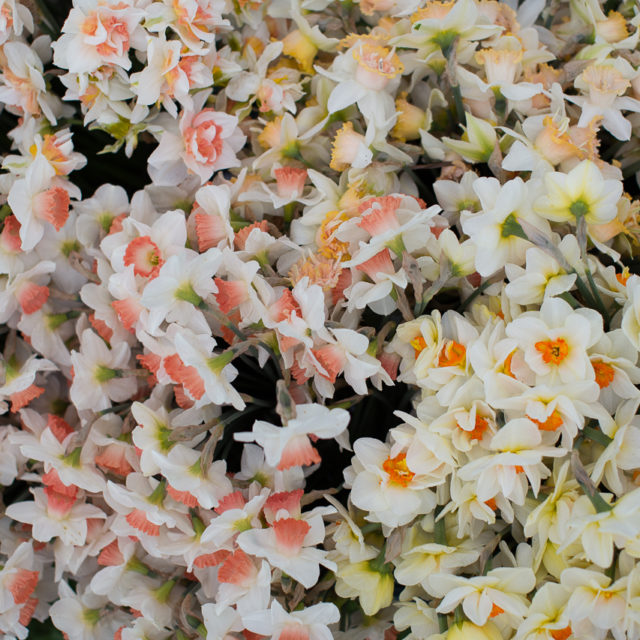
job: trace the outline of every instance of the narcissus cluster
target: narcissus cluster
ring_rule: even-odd
[[[43,630],[73,640],[640,640],[640,6],[630,0],[72,0],[0,0],[0,485],[0,635],[7,640],[35,637]]]

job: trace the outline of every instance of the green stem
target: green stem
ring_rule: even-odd
[[[574,448],[571,454],[571,466],[576,479],[598,513],[604,513],[613,509],[612,505],[606,502],[600,493],[584,467],[579,457],[579,454],[576,448],[576,443],[574,443]]]
[[[45,0],[35,0],[44,21],[43,27],[53,39],[57,39],[60,33],[60,29],[55,19],[49,9]]]
[[[603,317],[605,330],[608,330],[609,326],[610,320],[609,314],[599,293],[591,272],[587,265],[586,269],[586,273],[590,288],[593,293],[594,299],[596,306]]]
[[[472,301],[476,298],[491,284],[489,281],[485,281],[478,287],[464,300],[463,300],[458,308],[458,312],[461,313],[467,308]]]
[[[454,103],[455,107],[456,115],[458,122],[463,122],[465,118],[464,115],[465,112],[460,87],[458,84],[452,84],[451,87],[454,99]]]
[[[381,529],[381,525],[378,523],[368,523],[364,525],[360,529],[363,534],[365,534],[378,531]]]
[[[582,431],[583,431],[584,435],[593,441],[598,443],[605,447],[605,448],[612,442],[611,438],[601,431],[592,427],[585,426]]]
[[[447,546],[446,530],[445,525],[445,521],[444,517],[438,518],[443,508],[440,504],[435,510],[435,514],[434,533],[436,543],[445,546]]]
[[[574,268],[570,272],[576,274],[576,284],[580,293],[589,307],[595,308],[597,305],[588,287]]]
[[[574,310],[582,307],[581,303],[569,292],[565,292],[557,296],[557,297],[561,298],[570,304]]]
[[[605,575],[610,578],[611,582],[613,583],[615,579],[615,576],[617,565],[619,553],[618,549],[614,547],[614,553],[613,558],[611,564],[605,571]]]
[[[414,316],[417,317],[423,313],[427,305],[431,300],[445,285],[451,277],[451,267],[448,261],[441,266],[441,272],[438,277],[423,294],[420,302],[415,304],[414,311]]]
[[[102,416],[111,413],[115,413],[120,411],[124,409],[130,408],[132,402],[124,402],[126,403],[116,404],[111,407],[97,412],[97,415]]]
[[[284,227],[285,231],[288,231],[290,227],[292,221],[296,206],[296,202],[292,202],[284,205]]]

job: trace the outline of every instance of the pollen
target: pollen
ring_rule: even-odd
[[[389,481],[393,484],[398,485],[403,487],[407,487],[414,477],[415,473],[411,472],[407,466],[405,453],[402,453],[393,458],[389,457],[383,462],[382,468],[389,476]]]
[[[555,340],[549,340],[536,342],[535,345],[536,350],[542,354],[543,361],[548,364],[559,365],[569,355],[569,346],[563,338],[559,338]]]
[[[466,350],[465,346],[453,340],[447,340],[445,343],[440,352],[438,362],[438,367],[459,366],[464,364],[466,356]]]

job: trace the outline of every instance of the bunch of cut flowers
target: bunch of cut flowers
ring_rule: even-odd
[[[3,639],[134,640],[640,640],[640,5],[627,0],[0,0],[0,635]]]

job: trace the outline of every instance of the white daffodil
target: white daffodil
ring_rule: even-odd
[[[507,264],[523,265],[525,261],[527,249],[532,246],[526,237],[519,222],[520,218],[543,232],[547,232],[548,224],[532,212],[531,205],[531,186],[518,178],[509,181],[502,185],[494,178],[479,178],[473,183],[473,187],[480,200],[482,206],[481,213],[462,214],[462,228],[471,239],[476,248],[475,268],[483,276],[490,276]]]
[[[355,506],[370,513],[365,518],[372,522],[380,522],[384,525],[391,528],[407,524],[418,515],[429,512],[434,506],[435,494],[426,487],[431,486],[430,478],[425,482],[424,478],[413,471],[408,466],[406,453],[401,452],[392,457],[390,447],[379,441],[372,438],[361,438],[354,443],[355,456],[352,460],[352,466],[345,471],[346,482],[351,488],[351,500]]]
[[[534,209],[539,215],[551,221],[577,223],[583,216],[588,226],[608,223],[616,217],[618,202],[622,194],[623,186],[620,180],[604,179],[597,165],[589,160],[584,160],[568,173],[552,172],[545,174],[544,179],[546,194],[535,200]]]
[[[508,422],[493,436],[490,446],[494,453],[473,459],[461,468],[457,473],[462,480],[475,480],[477,484],[478,497],[485,502],[500,493],[518,505],[524,504],[526,493],[530,486],[536,496],[539,491],[541,481],[549,476],[551,472],[542,461],[543,457],[560,457],[565,455],[565,450],[543,445],[542,436],[536,425],[526,418],[518,418]]]
[[[593,370],[586,351],[603,336],[602,317],[596,311],[582,308],[575,310],[564,300],[557,298],[546,298],[542,304],[539,311],[525,312],[506,327],[506,335],[516,340],[523,351],[526,363],[535,373],[540,381],[547,380],[553,384],[559,380],[565,383],[594,379]]]

